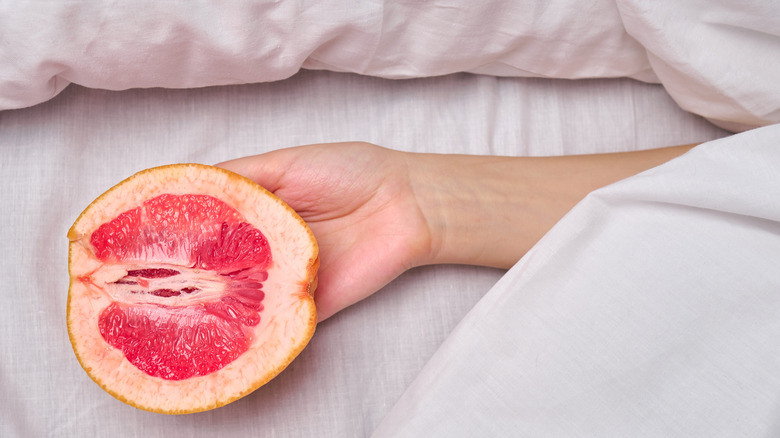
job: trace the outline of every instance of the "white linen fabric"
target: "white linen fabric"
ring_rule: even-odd
[[[780,252],[780,147],[779,124],[702,145],[677,160],[592,193],[555,226],[464,318],[380,426],[374,437],[575,436],[610,437],[641,436],[672,437],[770,437],[779,436],[780,370],[780,272],[777,259]]]
[[[66,2],[6,1],[0,16],[0,59],[8,60],[1,68],[0,108],[27,106],[49,98],[72,82],[91,87],[117,90],[140,87],[186,88],[213,85],[274,81],[291,76],[302,67],[343,71],[392,78],[426,77],[466,71],[557,77],[601,77],[626,76],[653,77],[641,46],[623,30],[615,2],[592,0],[575,8],[571,1],[549,4],[489,0],[476,7],[464,0],[441,2],[370,1],[358,2],[346,0],[281,2],[269,0],[242,2],[207,1],[195,3],[179,0],[110,3],[92,0],[78,0]],[[590,9],[589,19],[583,19],[582,7]]]
[[[652,70],[667,90],[684,109],[704,116],[723,127],[736,131],[780,122],[780,85],[777,80],[780,69],[780,3],[770,0],[763,0],[747,2],[694,0],[679,1],[667,0],[662,1],[618,0],[621,16],[627,30],[645,48]]]
[[[110,2],[87,0],[52,2],[7,0],[0,2],[0,109],[27,107],[51,98],[71,83],[111,90],[145,87],[183,88],[273,81],[290,77],[302,68],[335,70],[391,78],[427,77],[462,72],[496,75],[565,78],[624,77],[663,83],[681,106],[736,130],[780,122],[780,88],[774,80],[779,69],[780,12],[777,3],[765,0],[741,1],[671,1],[609,0],[523,1],[491,0],[478,3],[465,0],[407,2],[395,0],[356,2],[350,0],[281,2],[269,0],[241,2],[171,0],[167,1]]]
[[[81,210],[104,190],[138,170],[172,162],[212,163],[282,147],[319,142],[362,140],[408,151],[514,155],[570,154],[641,149],[704,141],[725,136],[726,132],[678,108],[661,87],[623,79],[570,81],[504,78],[461,74],[435,78],[395,81],[326,72],[306,72],[276,83],[183,90],[152,89],[114,92],[71,86],[53,100],[30,108],[0,112],[0,206],[0,239],[4,253],[0,265],[4,286],[0,294],[0,436],[25,438],[105,436],[122,437],[369,437],[458,322],[502,275],[504,271],[460,266],[424,267],[407,273],[376,294],[319,325],[312,342],[286,371],[264,387],[234,404],[209,412],[173,418],[139,411],[112,398],[91,381],[75,359],[67,337],[64,312],[68,285],[66,232]],[[606,315],[620,314],[627,302],[599,303]],[[724,268],[700,263],[694,274],[706,279],[710,270],[719,272]],[[733,270],[748,269],[742,252],[733,253]],[[600,332],[582,330],[581,341],[594,345]],[[647,269],[672,257],[666,253],[647,259]],[[679,325],[693,336],[709,326]],[[774,418],[745,417],[744,421],[770,424]],[[658,305],[674,306],[674,294],[666,294]],[[572,269],[567,266],[549,273],[557,277]],[[625,268],[616,265],[611,275],[620,278]],[[592,353],[616,353],[606,346]],[[772,312],[772,301],[767,301],[762,312]],[[700,350],[692,349],[687,354],[704,358]],[[711,379],[716,385],[724,374],[714,374]],[[740,233],[741,222],[735,221],[733,233]],[[631,384],[628,374],[621,383]],[[738,186],[741,181],[723,180]]]
[[[779,250],[777,124],[702,145],[677,160],[589,195],[509,272],[469,267],[437,266],[412,270],[367,300],[322,323],[310,345],[288,370],[259,391],[222,409],[183,417],[166,417],[135,410],[111,398],[91,382],[75,360],[66,335],[67,229],[82,209],[105,189],[138,170],[172,162],[214,162],[300,144],[358,139],[408,151],[508,155],[549,155],[634,150],[719,139],[728,134],[680,107],[735,131],[780,122],[780,12],[776,2],[594,0],[556,2],[491,0],[476,7],[462,0],[423,2],[378,1],[133,2],[0,0],[0,109],[29,108],[0,111],[2,240],[6,256],[0,259],[0,272],[6,281],[0,315],[0,437],[82,436],[175,437],[198,436],[369,436],[401,436],[692,436],[772,436],[778,434],[777,321],[779,275],[772,262]],[[637,79],[558,81],[592,77],[621,77]]]

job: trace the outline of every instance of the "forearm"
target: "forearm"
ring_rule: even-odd
[[[455,263],[508,268],[518,260],[557,222],[578,202],[592,191],[661,164],[686,152],[692,145],[633,152],[557,157],[502,157],[455,155],[413,154],[408,159],[414,192],[429,228],[431,241],[430,250],[417,264]]]

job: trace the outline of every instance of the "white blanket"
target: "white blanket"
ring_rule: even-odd
[[[777,436],[780,370],[780,274],[777,257],[780,252],[780,148],[780,124],[703,145],[674,161],[590,194],[486,295],[457,327],[383,422],[376,437],[571,436],[617,437],[634,436],[681,437]]]
[[[0,109],[25,107],[50,99],[71,83],[112,90],[145,87],[185,88],[274,81],[290,77],[302,68],[341,71],[390,78],[430,77],[466,71],[491,75],[560,78],[629,77],[650,82],[661,82],[682,107],[736,130],[780,122],[780,88],[776,84],[776,72],[780,71],[780,13],[774,1],[659,0],[648,3],[642,0],[482,1],[478,6],[467,0],[432,2],[317,0],[287,1],[259,0],[242,2],[169,0],[164,2],[145,0],[123,3],[83,0],[52,2],[23,0],[0,2]]]

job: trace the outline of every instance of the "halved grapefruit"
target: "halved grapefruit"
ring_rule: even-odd
[[[77,359],[91,378],[111,395],[139,409],[170,414],[192,413],[219,407],[247,395],[280,373],[307,344],[315,329],[316,315],[313,297],[319,260],[317,243],[305,222],[280,199],[250,180],[223,169],[197,164],[177,164],[141,171],[108,190],[87,207],[68,232],[70,283],[66,323]]]

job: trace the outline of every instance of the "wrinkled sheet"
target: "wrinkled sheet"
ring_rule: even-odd
[[[435,374],[464,337],[462,328],[448,341],[451,332],[476,304],[480,304],[462,327],[468,327],[497,296],[494,288],[484,306],[479,302],[505,273],[499,270],[464,266],[433,266],[411,270],[376,294],[319,325],[311,343],[283,374],[251,395],[216,411],[177,417],[162,416],[137,410],[112,398],[90,380],[72,353],[64,321],[68,283],[66,231],[87,204],[115,183],[141,169],[174,162],[211,163],[293,145],[361,139],[399,150],[479,154],[546,155],[632,150],[707,141],[729,135],[703,119],[681,111],[662,87],[625,79],[576,81],[502,78],[464,74],[398,81],[327,72],[304,72],[282,82],[185,90],[150,89],[115,92],[71,86],[49,102],[25,109],[0,112],[2,212],[0,273],[5,280],[0,314],[0,437],[64,437],[103,436],[175,438],[196,436],[247,437],[369,436],[391,411],[380,432],[419,430],[408,418],[410,413],[424,414],[431,406],[415,402],[415,394],[426,395],[428,385],[419,380],[406,392],[432,357],[436,358],[421,378]],[[698,309],[703,319],[646,318],[636,332],[617,332],[622,343],[604,343],[603,334],[610,328],[581,318],[573,337],[549,335],[564,319],[551,320],[545,330],[501,334],[514,343],[540,336],[535,343],[567,351],[581,359],[534,376],[575,382],[599,356],[620,368],[617,346],[634,345],[635,362],[666,345],[662,332],[683,333],[691,343],[679,343],[679,353],[689,361],[665,360],[658,379],[673,375],[681,393],[720,384],[734,370],[714,365],[698,376],[675,375],[676,370],[691,370],[689,360],[707,362],[711,327],[727,300],[705,301],[702,290],[687,296],[666,291],[637,303],[627,298],[611,300],[597,283],[568,284],[591,316],[609,318],[651,303],[655,313],[667,308]],[[572,263],[588,255],[588,240],[573,239],[571,248],[562,244],[560,230],[531,253],[502,284],[524,284],[517,275],[554,248],[560,258],[533,277],[540,285],[535,291],[517,291],[519,300],[548,297],[560,297],[564,290],[546,291],[542,286],[587,274],[584,264],[572,273]],[[659,285],[691,275],[710,286],[723,269],[738,273],[753,266],[751,240],[738,251],[722,254],[707,251],[670,277],[655,278]],[[613,401],[642,406],[647,374],[656,365],[634,368],[626,361]],[[647,248],[639,266],[651,273],[658,264],[668,265],[676,255]],[[740,307],[740,318],[732,317],[732,324],[751,323],[751,312],[766,316],[773,301]],[[614,280],[630,285],[636,273],[616,264],[600,267]],[[534,395],[521,399],[531,409],[544,410],[551,401]],[[600,246],[596,255],[627,250],[617,241]],[[770,425],[777,416],[741,418],[744,423]],[[720,184],[740,186],[739,176],[725,173]],[[536,312],[532,300],[523,303],[517,316]],[[739,334],[726,325],[719,329],[737,344]],[[731,257],[727,267],[707,262],[719,256]],[[732,233],[742,233],[747,223],[734,219]],[[547,365],[557,357],[551,349],[538,363]],[[742,369],[745,379],[761,379],[750,367]],[[697,231],[668,225],[675,236]],[[659,336],[643,336],[640,329],[658,330]],[[519,364],[498,361],[509,372]],[[457,411],[450,416],[470,417],[473,412]],[[519,355],[523,365],[538,359]],[[619,392],[626,386],[638,388],[635,392]],[[707,218],[709,211],[690,207]],[[693,420],[720,414],[715,410]],[[596,229],[608,229],[612,222],[605,222]]]
[[[671,437],[774,437],[779,435],[780,370],[780,271],[777,264],[780,251],[780,124],[704,144],[675,160],[590,194],[551,230],[463,319],[383,422],[374,437],[571,436],[617,437],[636,436]]]

